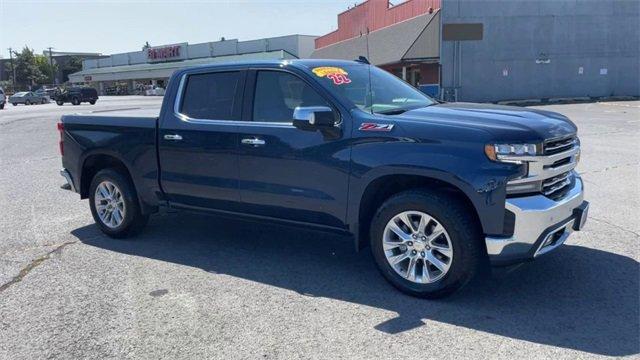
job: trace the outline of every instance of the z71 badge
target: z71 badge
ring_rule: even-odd
[[[362,123],[359,128],[360,131],[377,131],[388,132],[392,130],[394,126],[393,124],[368,123]]]

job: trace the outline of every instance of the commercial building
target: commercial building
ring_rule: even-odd
[[[311,57],[316,58],[356,59],[360,56],[366,56],[371,63],[391,72],[424,91],[433,95],[438,94],[440,83],[439,67],[440,49],[440,0],[410,0],[392,7],[388,1],[371,0],[362,3],[338,15],[338,29],[333,32],[317,38],[315,42],[316,48]]]
[[[640,1],[595,0],[573,1],[521,0],[517,1],[441,0],[407,0],[394,6],[386,0],[368,0],[338,15],[338,29],[315,40],[316,49],[311,57],[352,59],[367,55],[371,62],[390,71],[426,92],[447,100],[470,101],[490,101],[575,97],[640,96]]]
[[[70,75],[70,82],[77,84],[84,84],[96,87],[101,94],[131,94],[140,92],[151,87],[165,87],[170,76],[175,70],[186,67],[212,63],[262,59],[266,60],[306,58],[313,52],[315,36],[299,35],[286,36],[247,41],[225,40],[195,44],[182,43],[150,47],[131,52],[116,54],[101,59],[84,61],[82,71]]]

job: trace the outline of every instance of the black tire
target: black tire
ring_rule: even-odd
[[[31,104],[30,100],[26,100],[25,103],[25,105],[31,105]]]
[[[64,104],[64,102],[60,100],[56,100],[56,104],[59,106],[63,106]]]
[[[1,103],[0,106],[0,110],[4,109],[5,105],[5,103]]]
[[[71,100],[72,105],[80,105],[81,103],[79,98],[75,97],[74,96]]]
[[[458,290],[471,280],[484,263],[483,259],[487,256],[482,240],[482,231],[473,214],[459,199],[446,193],[437,193],[427,190],[412,190],[397,194],[388,199],[377,211],[372,220],[370,232],[371,249],[375,260],[381,273],[391,284],[404,293],[417,297],[428,298],[439,298],[444,297]],[[433,283],[421,283],[410,281],[396,272],[388,262],[383,246],[384,229],[391,219],[404,211],[419,211],[429,215],[443,226],[450,237],[453,255],[449,269],[443,277]]]
[[[17,106],[19,104],[15,103],[12,103],[13,106]]]
[[[148,222],[149,216],[141,213],[136,192],[134,186],[128,178],[116,169],[109,168],[99,171],[94,177],[90,185],[89,194],[90,207],[92,215],[96,223],[102,231],[108,236],[114,238],[124,238],[132,236],[140,232]],[[112,228],[106,225],[100,218],[97,212],[95,202],[95,197],[97,186],[104,181],[108,181],[116,185],[121,192],[124,200],[125,212],[122,223],[119,226]]]
[[[47,100],[43,98],[41,101],[41,104],[46,104],[47,102]]]
[[[89,102],[91,105],[95,105],[96,104],[96,100],[90,100]]]

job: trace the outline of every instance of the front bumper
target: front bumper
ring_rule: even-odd
[[[499,265],[514,263],[529,260],[553,250],[563,244],[572,232],[582,229],[586,220],[588,211],[588,202],[584,201],[583,183],[580,177],[574,172],[574,183],[572,187],[562,199],[553,200],[543,195],[537,195],[513,198],[507,198],[505,208],[515,215],[515,219],[512,236],[489,236],[485,239],[488,254],[492,264]]]

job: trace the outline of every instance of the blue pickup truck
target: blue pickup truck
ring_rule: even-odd
[[[132,236],[143,228],[151,214],[168,208],[207,212],[270,221],[351,234],[358,250],[369,244],[382,275],[400,290],[415,296],[432,298],[445,296],[462,287],[482,266],[509,264],[533,259],[562,245],[571,232],[583,228],[589,204],[583,199],[583,182],[575,171],[581,152],[576,126],[565,116],[551,112],[486,104],[443,103],[430,98],[394,76],[363,61],[295,60],[211,65],[180,70],[172,76],[160,111],[126,110],[63,116],[59,128],[65,187],[89,199],[91,212],[101,231],[114,238]]]

